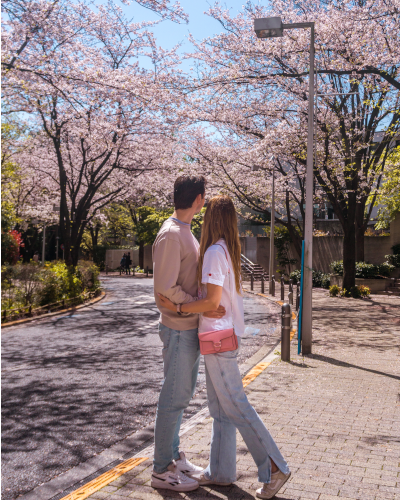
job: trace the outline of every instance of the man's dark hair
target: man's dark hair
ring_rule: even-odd
[[[186,209],[190,208],[193,204],[197,196],[200,194],[204,197],[206,185],[206,180],[204,176],[192,176],[184,175],[177,178],[174,184],[174,201],[175,209]]]

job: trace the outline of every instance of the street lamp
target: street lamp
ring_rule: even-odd
[[[271,214],[270,237],[270,250],[269,273],[269,294],[272,295],[273,291],[273,285],[272,276],[274,273],[274,261],[275,257],[274,252],[275,248],[274,247],[274,237],[275,215],[275,184],[274,180],[275,174],[275,164],[272,170],[272,193]],[[274,156],[273,159],[274,161]]]
[[[297,23],[283,24],[281,17],[271,17],[269,18],[259,18],[254,20],[254,29],[258,38],[267,38],[282,37],[284,29],[298,29],[311,28],[310,53],[309,91],[308,114],[307,164],[306,173],[306,202],[304,236],[304,269],[303,286],[302,309],[302,322],[301,326],[302,336],[302,354],[310,354],[312,349],[312,249],[313,227],[313,144],[314,108],[314,22]]]

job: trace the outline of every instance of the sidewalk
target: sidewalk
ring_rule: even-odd
[[[400,334],[400,302],[398,298],[375,296],[370,300],[329,298],[326,291],[315,290],[313,294],[314,324],[313,355],[304,358],[298,355],[296,337],[292,343],[292,362],[286,363],[276,360],[246,388],[248,396],[277,442],[292,471],[292,477],[278,495],[276,499],[355,500],[400,500],[400,358],[399,354]],[[229,487],[202,487],[191,493],[179,494],[162,490],[154,490],[150,487],[151,459],[134,468],[88,498],[109,500],[177,498],[246,499],[254,498],[255,489],[259,486],[255,465],[239,434],[237,460],[237,482]],[[182,448],[197,465],[207,465],[212,419],[206,418],[182,437]]]

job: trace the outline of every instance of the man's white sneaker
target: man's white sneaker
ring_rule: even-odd
[[[200,486],[209,485],[211,485],[228,486],[232,484],[231,482],[220,482],[209,479],[205,476],[204,472],[200,472],[202,473],[196,473],[191,476],[194,479],[198,482]]]
[[[203,468],[195,465],[190,462],[186,457],[184,452],[180,451],[180,459],[176,460],[175,462],[177,467],[179,471],[186,475],[186,476],[191,477],[196,473],[201,473],[203,472]]]
[[[199,486],[198,482],[188,477],[184,474],[179,471],[174,461],[168,467],[167,471],[161,474],[158,474],[153,471],[151,481],[151,485],[153,488],[173,490],[173,491],[182,492],[192,491],[198,488]]]
[[[271,483],[264,483],[263,487],[256,490],[256,494],[257,498],[266,499],[272,499],[278,492],[283,486],[291,476],[291,472],[285,474],[279,470],[271,475]]]

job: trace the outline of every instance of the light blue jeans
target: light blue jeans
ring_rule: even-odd
[[[179,331],[173,330],[159,323],[159,334],[163,344],[164,380],[159,399],[157,410],[155,428],[155,446],[153,468],[156,473],[164,473],[171,462],[180,458],[179,453],[179,432],[184,410],[186,409],[194,393],[196,385],[200,359],[200,354],[198,336],[198,329]]]
[[[205,471],[206,478],[221,482],[234,482],[236,478],[236,428],[240,432],[258,468],[258,481],[268,484],[271,480],[271,458],[279,469],[286,474],[289,470],[288,466],[272,437],[257,413],[248,400],[244,390],[237,360],[238,350],[216,354],[209,354],[204,356],[205,360],[207,391],[210,413],[213,418],[210,458],[210,462]]]

